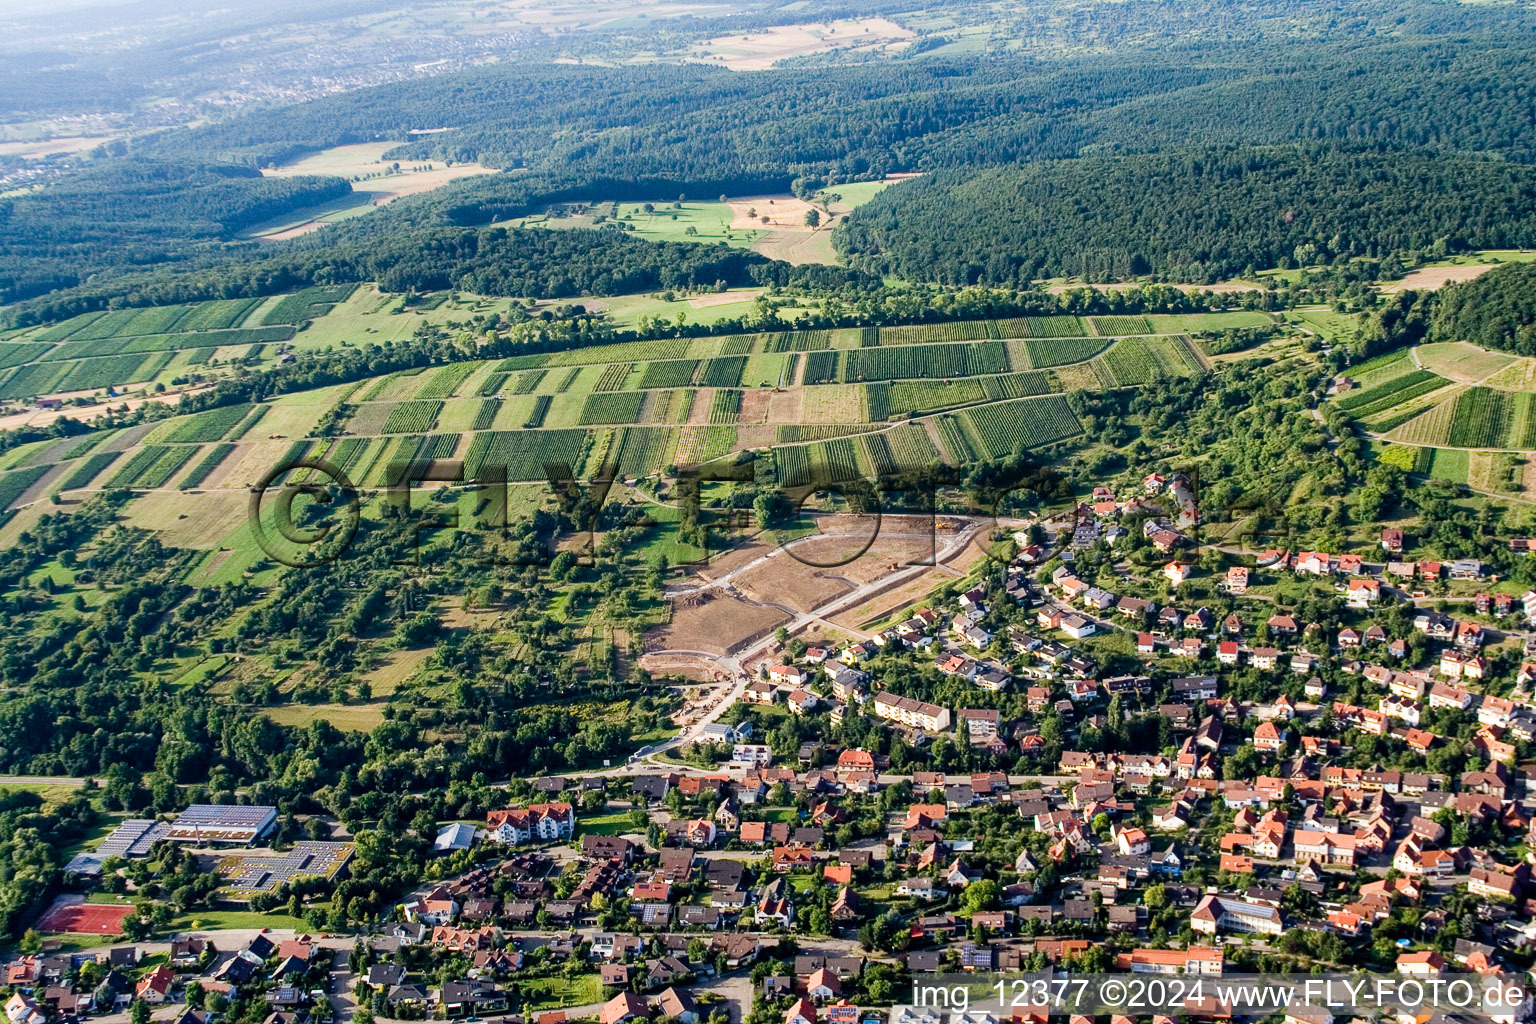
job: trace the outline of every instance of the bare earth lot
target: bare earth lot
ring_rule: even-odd
[[[671,621],[648,634],[646,642],[647,651],[688,650],[723,655],[751,640],[758,638],[791,618],[779,609],[756,605],[735,596],[710,591],[696,599],[686,599],[675,601]]]

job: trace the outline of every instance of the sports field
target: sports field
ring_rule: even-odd
[[[110,905],[72,901],[84,898],[61,896],[38,919],[35,926],[38,932],[54,934],[59,933],[85,935],[120,935],[123,920],[135,913],[133,905]]]

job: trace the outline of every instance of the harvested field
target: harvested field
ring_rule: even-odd
[[[249,494],[239,491],[225,491],[197,493],[163,491],[137,498],[124,507],[123,524],[156,532],[161,542],[169,546],[199,550],[215,550],[247,519]]]
[[[741,424],[762,424],[769,421],[770,403],[777,397],[773,392],[758,390],[748,390],[743,393],[737,422]],[[789,392],[795,396],[795,402],[798,410],[799,392]],[[793,418],[782,422],[794,422]]]
[[[1421,268],[1410,272],[1400,281],[1381,288],[1382,293],[1391,294],[1406,290],[1417,290],[1436,289],[1450,283],[1469,281],[1492,269],[1493,264],[1485,265],[1438,267]]]
[[[785,424],[802,422],[801,408],[803,391],[794,390],[776,392],[756,392],[767,396],[768,402],[766,419],[757,422],[764,422],[772,424]],[[739,422],[756,422],[746,416],[746,401]],[[748,392],[749,397],[754,392]]]

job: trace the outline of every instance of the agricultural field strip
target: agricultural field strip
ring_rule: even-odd
[[[909,348],[916,344],[924,346],[950,345],[973,346],[980,340],[1023,341],[1057,341],[1082,340],[1103,343],[1100,352],[1111,342],[1131,338],[1147,339],[1156,338],[1178,339],[1182,337],[1181,332],[1159,333],[1142,332],[1135,335],[1077,335],[1069,337],[981,339],[954,341],[934,341],[897,345],[869,346],[864,351],[881,348],[896,350]],[[562,362],[547,369],[568,369],[641,363],[682,363],[699,364],[711,358],[731,358],[731,356],[654,358],[618,357],[611,359],[601,358],[601,345],[588,351],[588,355],[597,357],[575,362]],[[660,384],[650,387],[627,387],[623,390],[661,390],[680,386],[676,384]],[[352,404],[395,401],[400,399],[368,397],[353,400]],[[827,347],[802,351],[823,352],[852,351]],[[1047,368],[1085,363],[1092,360],[1075,360],[1069,363],[1055,364]],[[721,336],[713,338],[707,336],[696,340],[712,340],[727,339],[734,336]],[[459,395],[453,400],[473,400],[476,396]],[[922,380],[931,378],[891,378],[899,380]],[[550,355],[569,355],[573,353],[550,353]],[[974,376],[986,377],[994,374],[979,374]],[[1016,370],[1025,370],[1030,368],[1022,367]]]

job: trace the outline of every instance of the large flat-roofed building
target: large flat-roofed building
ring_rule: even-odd
[[[183,811],[171,825],[165,835],[167,839],[201,845],[217,845],[221,844],[250,845],[270,831],[277,819],[276,807],[256,805],[224,805],[194,804]]]
[[[217,870],[225,880],[223,895],[228,899],[245,900],[257,893],[271,891],[300,877],[311,876],[334,880],[343,872],[353,855],[354,846],[350,843],[301,841],[284,854],[272,856],[260,854],[237,854],[223,859]]]

